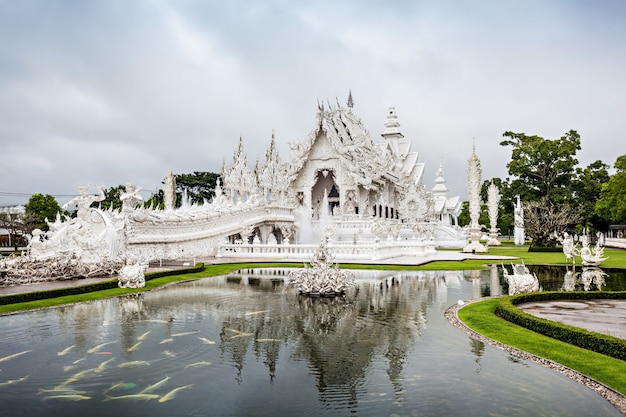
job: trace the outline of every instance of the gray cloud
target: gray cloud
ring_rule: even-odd
[[[490,2],[300,2],[107,1],[73,2],[43,1],[0,2],[0,146],[2,150],[0,205],[26,202],[27,198],[2,195],[8,192],[73,195],[80,184],[99,184],[108,187],[133,181],[147,190],[156,190],[169,169],[177,173],[220,170],[223,159],[230,160],[241,135],[251,162],[264,156],[273,129],[283,158],[289,159],[288,141],[305,138],[314,127],[317,101],[344,102],[352,89],[356,110],[375,140],[379,140],[388,107],[396,107],[403,133],[427,165],[424,182],[430,188],[441,160],[452,194],[466,195],[466,165],[474,143],[483,164],[483,178],[504,177],[511,150],[498,145],[506,129],[555,139],[572,128],[582,135],[581,166],[600,159],[609,164],[626,151],[622,144],[623,116],[626,25],[626,7],[619,1],[581,2],[562,1]]]

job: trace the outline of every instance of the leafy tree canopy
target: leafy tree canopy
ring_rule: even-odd
[[[195,203],[203,203],[204,200],[209,201],[214,197],[214,192],[217,180],[220,176],[220,173],[206,172],[200,172],[196,171],[191,174],[176,174],[175,177],[176,181],[177,195],[180,196],[186,188],[188,197]],[[177,201],[182,201],[179,197]]]
[[[513,191],[521,196],[524,201],[536,201],[545,197],[549,203],[561,203],[567,200],[571,194],[569,188],[578,160],[575,158],[577,151],[581,149],[580,136],[576,131],[571,130],[559,139],[551,140],[536,136],[529,136],[523,133],[505,132],[502,136],[510,138],[501,142],[500,146],[512,146],[512,152],[511,159],[507,166],[509,174],[513,177],[512,186]]]
[[[601,217],[608,220],[613,223],[618,224],[626,224],[626,154],[618,157],[614,165],[616,173],[611,176],[608,181],[603,184],[601,189],[600,196],[595,206],[595,213]]]
[[[44,195],[40,193],[36,193],[31,196],[25,207],[25,214],[32,216],[33,221],[31,230],[35,228],[38,228],[44,231],[48,231],[48,226],[46,222],[46,219],[52,222],[56,217],[58,212],[64,214],[64,212],[54,197],[48,194]]]

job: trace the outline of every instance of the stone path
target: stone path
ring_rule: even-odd
[[[619,338],[626,339],[626,300],[615,300],[596,299],[592,300],[559,300],[523,303],[515,306],[527,313],[550,320],[596,332],[610,335]]]

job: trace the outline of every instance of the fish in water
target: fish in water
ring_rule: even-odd
[[[109,392],[114,390],[135,388],[137,384],[133,383],[122,382],[124,381],[112,384],[111,385],[111,386],[102,392],[106,395]]]
[[[92,374],[96,374],[101,371],[97,370],[100,368],[90,368],[85,370],[84,370],[77,373],[68,378],[68,379],[56,387],[60,389],[69,385],[72,383],[86,378]]]
[[[142,341],[144,340],[151,331],[149,331],[151,330],[147,331],[138,337],[137,340]]]
[[[44,400],[48,400],[52,399],[56,400],[73,401],[78,401],[87,400],[91,399],[91,397],[83,395],[75,394],[58,394],[60,395],[56,395],[45,397]]]
[[[67,372],[77,367],[75,366],[77,365],[66,365],[68,366],[64,366],[63,369],[64,372]]]
[[[176,354],[168,350],[163,351],[163,353],[165,356],[171,357],[175,357],[176,355]]]
[[[259,339],[254,339],[258,342],[282,342],[282,339],[263,338],[262,338],[257,338]]]
[[[197,331],[191,331],[187,332],[183,332],[170,335],[173,337],[177,337],[189,335],[196,334],[199,332]]]
[[[137,361],[130,361],[121,363],[117,366],[120,368],[129,368],[141,366],[145,366],[149,365],[149,362],[140,360],[135,360]]]
[[[104,361],[93,370],[96,372],[102,372],[105,368],[106,365],[110,362],[114,361],[115,359],[116,358],[112,358],[105,361]]]
[[[72,345],[57,353],[58,356],[63,356],[67,354],[72,349],[77,345]]]
[[[127,395],[113,397],[109,396],[105,396],[105,399],[102,401],[119,400],[129,400],[142,401],[146,401],[159,398],[160,396],[156,394],[131,394]]]
[[[184,368],[187,369],[187,368],[198,367],[207,366],[211,365],[211,362],[203,361],[199,362],[198,362],[186,365]]]
[[[270,310],[260,310],[262,311],[258,311],[248,312],[243,315],[245,316],[249,316],[261,314],[266,313],[272,311]]]
[[[92,348],[87,351],[89,353],[93,353],[98,351],[103,347],[107,345],[115,343],[114,341],[109,341],[111,342],[106,342],[98,345]]]
[[[151,393],[156,390],[165,384],[170,378],[171,377],[167,376],[165,378],[159,381],[154,384],[150,385],[138,393],[141,394]]]
[[[76,390],[71,388],[63,387],[55,387],[51,389],[39,389],[38,394],[42,394],[47,393],[47,394],[68,395],[83,395],[87,392],[86,391]]]
[[[161,397],[159,400],[160,403],[168,401],[174,398],[177,393],[182,390],[185,389],[191,388],[194,384],[191,384],[183,386],[174,389],[169,392]]]
[[[237,334],[228,338],[231,339],[241,337],[248,337],[253,335],[255,333],[249,333],[240,331],[235,329],[227,328],[226,331],[228,331],[236,333]]]
[[[163,339],[159,344],[164,344],[173,342],[173,338],[165,338],[167,339]]]
[[[0,387],[1,387],[12,385],[21,382],[26,381],[24,380],[28,379],[28,375],[21,378],[13,380],[9,380],[4,382],[0,382]]]
[[[33,350],[26,350],[24,351],[10,355],[0,358],[0,362],[4,362],[15,358],[30,352]]]
[[[142,341],[140,341],[138,342],[132,346],[127,349],[128,352],[131,352],[135,350],[139,347],[140,344],[141,346]]]
[[[203,337],[199,337],[199,338],[204,344],[208,344],[210,345],[215,344],[215,341],[212,341],[208,339]]]

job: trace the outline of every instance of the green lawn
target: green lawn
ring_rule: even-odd
[[[476,332],[499,342],[556,362],[589,376],[626,395],[626,362],[581,348],[544,336],[511,323],[496,316],[495,311],[499,299],[495,298],[469,304],[461,308],[458,312],[459,319]]]

